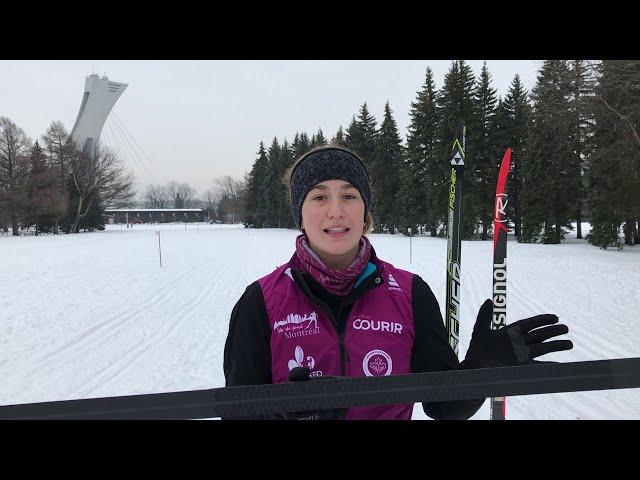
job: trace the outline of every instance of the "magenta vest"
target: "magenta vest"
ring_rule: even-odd
[[[382,284],[368,291],[355,302],[349,315],[343,341],[345,353],[341,353],[339,336],[330,318],[303,293],[293,280],[290,268],[301,268],[295,253],[291,260],[268,275],[258,280],[264,296],[271,331],[272,383],[288,382],[289,371],[300,365],[310,368],[312,376],[328,375],[353,377],[380,376],[410,373],[410,365],[414,336],[412,300],[412,274],[377,259],[373,259],[382,273]],[[347,419],[411,419],[413,404],[392,405],[350,408],[347,412]]]

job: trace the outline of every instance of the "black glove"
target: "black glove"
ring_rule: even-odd
[[[332,409],[330,410],[295,412],[291,412],[287,413],[285,418],[288,420],[332,420],[345,419],[347,409]],[[289,381],[292,382],[329,379],[337,377],[328,376],[310,377],[310,369],[306,367],[296,367],[291,370],[289,377]]]
[[[573,349],[573,343],[568,340],[556,340],[548,342],[544,341],[556,336],[568,333],[568,327],[562,324],[554,325],[559,321],[557,315],[547,314],[539,315],[514,322],[498,330],[490,330],[493,308],[492,301],[488,298],[480,308],[464,363],[467,368],[481,368],[522,365],[538,363],[551,363],[535,361],[534,358],[553,352]]]

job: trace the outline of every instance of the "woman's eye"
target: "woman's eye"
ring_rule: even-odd
[[[318,196],[313,197],[313,200],[320,201],[322,201],[326,199],[326,196],[322,195],[318,195]]]
[[[348,194],[344,195],[344,198],[347,199],[356,199],[357,197],[355,195],[351,194]]]

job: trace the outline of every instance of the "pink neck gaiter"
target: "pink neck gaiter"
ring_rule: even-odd
[[[358,277],[363,271],[370,260],[371,252],[371,245],[368,239],[364,235],[360,239],[360,249],[355,259],[349,267],[342,269],[334,269],[326,266],[316,253],[312,251],[309,245],[307,234],[300,234],[296,240],[296,254],[302,266],[303,270],[309,274],[329,292],[339,296],[345,296],[351,291]]]

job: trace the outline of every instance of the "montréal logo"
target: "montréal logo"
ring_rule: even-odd
[[[318,320],[318,315],[315,311],[305,315],[295,314],[291,313],[283,320],[275,322],[273,328],[274,332],[285,335],[283,336],[288,339],[301,337],[318,334],[319,333]]]

